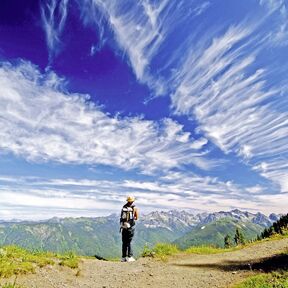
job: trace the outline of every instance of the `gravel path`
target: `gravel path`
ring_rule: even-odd
[[[288,238],[280,240],[260,243],[256,246],[249,247],[238,251],[220,254],[208,255],[177,255],[171,258],[166,262],[146,258],[142,258],[135,262],[127,263],[83,259],[79,269],[73,270],[65,267],[55,266],[49,266],[38,270],[36,274],[22,276],[17,279],[17,283],[23,285],[28,288],[69,288],[99,288],[122,288],[163,287],[167,288],[186,287],[192,288],[209,287],[229,287],[234,283],[253,273],[253,269],[260,269],[255,263],[266,257],[270,257],[288,248]]]

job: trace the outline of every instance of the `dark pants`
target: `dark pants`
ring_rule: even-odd
[[[134,228],[130,228],[128,229],[123,229],[122,232],[122,257],[124,258],[128,256],[128,257],[132,257],[133,255],[132,247],[131,246],[131,242],[133,238],[134,234]]]

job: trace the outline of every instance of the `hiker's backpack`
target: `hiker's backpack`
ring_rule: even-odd
[[[135,219],[134,215],[135,211],[135,207],[134,205],[130,206],[124,205],[121,211],[120,222],[121,227],[125,229],[125,227],[128,228],[126,223],[128,223],[130,227],[134,226],[135,224]]]

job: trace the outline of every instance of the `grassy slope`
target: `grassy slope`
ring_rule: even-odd
[[[32,252],[17,246],[5,246],[0,249],[0,277],[6,278],[15,275],[21,274],[34,273],[37,267],[43,267],[47,265],[51,265],[58,264],[62,266],[66,266],[72,268],[78,268],[79,257],[72,253],[69,253],[61,255],[53,253],[47,252],[37,252],[39,251]]]
[[[240,228],[244,235],[245,239],[249,240],[257,237],[257,233],[258,234],[263,231],[263,227],[259,225],[247,222],[238,221],[234,219],[228,218],[223,218],[218,220],[201,227],[196,227],[182,237],[178,239],[174,242],[180,249],[185,249],[191,246],[206,245],[213,245],[219,247],[224,247],[224,237],[228,234],[233,238],[236,228]]]
[[[49,251],[53,251],[57,253],[64,253],[67,251],[73,251],[77,254],[91,256],[96,255],[108,258],[120,257],[121,249],[121,235],[119,232],[119,223],[113,219],[111,220],[104,217],[95,219],[83,218],[74,219],[70,218],[61,221],[61,223],[25,223],[5,225],[0,225],[0,245],[17,245],[31,250],[36,249]],[[146,244],[153,246],[158,242],[171,242],[184,233],[180,234],[161,227],[157,229],[147,228],[139,223],[136,229],[136,233],[133,242],[134,254],[139,255]]]
[[[61,224],[53,223],[43,223],[15,224],[1,227],[0,232],[0,245],[8,245],[12,244],[19,245],[28,249],[36,249],[52,251],[59,253],[63,253],[70,251],[83,255],[98,255],[102,252],[106,253],[108,257],[120,252],[118,250],[120,239],[119,235],[116,233],[111,233],[111,231],[118,231],[118,223],[110,223],[104,218],[102,222],[98,220],[97,222],[89,221],[83,218],[75,220],[71,219]],[[99,243],[104,243],[110,248],[104,251]]]
[[[177,245],[169,243],[158,243],[152,248],[145,246],[142,252],[141,257],[153,257],[164,258],[167,256],[178,254],[214,254],[230,252],[236,251],[242,249],[253,246],[257,246],[258,243],[272,241],[288,238],[288,231],[283,235],[279,235],[277,234],[269,238],[258,241],[251,242],[244,245],[235,246],[230,248],[224,248],[206,245],[194,246],[189,247],[185,249],[180,249]]]
[[[288,288],[288,271],[280,271],[278,272],[274,272],[266,274],[262,273],[258,275],[250,277],[241,283],[233,287],[236,288]]]

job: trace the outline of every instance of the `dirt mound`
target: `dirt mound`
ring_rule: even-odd
[[[229,287],[231,284],[239,281],[250,274],[256,269],[269,270],[279,267],[287,267],[287,256],[276,256],[282,251],[288,247],[288,238],[276,241],[265,242],[238,251],[220,254],[206,255],[177,255],[164,262],[146,258],[142,258],[135,262],[127,263],[97,260],[83,259],[78,270],[72,270],[66,267],[50,266],[39,269],[36,274],[18,276],[17,283],[30,288],[66,288],[95,288],[99,287],[120,288],[124,287],[129,288],[140,287],[165,287],[169,288],[182,287]]]

